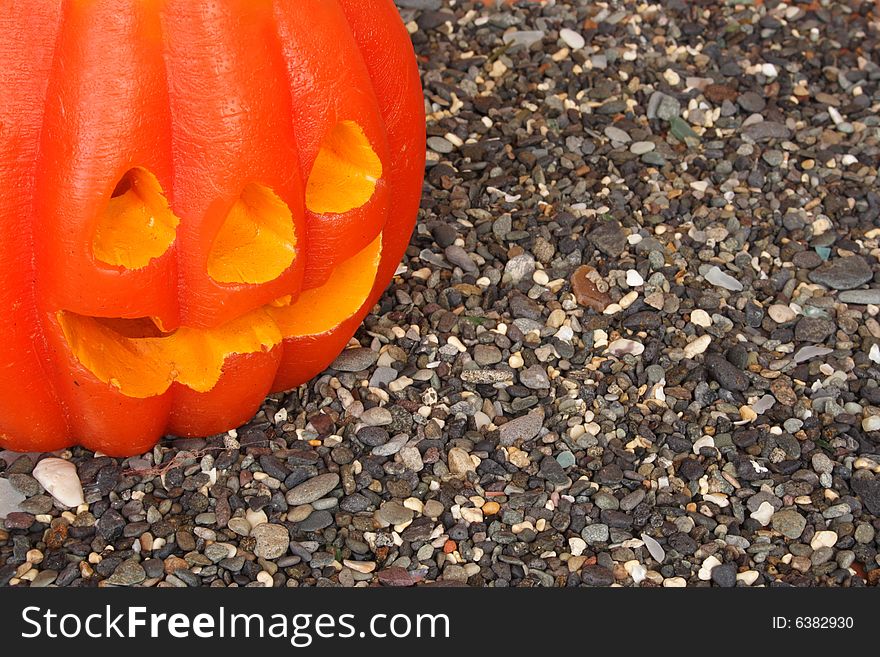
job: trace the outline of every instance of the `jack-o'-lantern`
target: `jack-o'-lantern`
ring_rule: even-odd
[[[321,372],[343,348],[392,278],[414,226],[424,166],[424,110],[417,68],[408,35],[391,0],[8,0],[0,13],[0,447],[45,452],[77,443],[113,455],[140,454],[166,433],[189,436],[213,435],[247,422],[269,392],[291,389]]]

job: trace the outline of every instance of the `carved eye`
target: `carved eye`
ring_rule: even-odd
[[[163,255],[174,243],[179,220],[170,209],[159,182],[153,174],[142,168],[134,168],[126,172],[119,181],[104,211],[99,218],[94,233],[92,248],[95,258],[104,264],[131,269],[139,269],[145,267],[154,259]]]
[[[383,171],[381,161],[359,125],[352,121],[341,121],[332,128],[322,143],[310,173],[306,188],[306,207],[315,214],[341,214],[365,204],[372,196]]]
[[[292,265],[297,253],[297,238],[291,209],[269,188],[252,182],[246,186],[226,217],[213,243],[208,260],[208,274],[215,282],[233,284],[259,284],[274,280]]]

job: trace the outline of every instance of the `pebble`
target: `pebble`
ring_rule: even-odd
[[[636,155],[642,155],[650,152],[654,150],[656,146],[653,142],[647,141],[639,141],[637,142],[633,142],[630,146],[630,152]]]
[[[519,442],[524,442],[535,438],[542,427],[544,419],[544,414],[542,409],[535,409],[524,415],[513,419],[501,425],[499,432],[499,443],[504,446],[509,446]]]
[[[330,367],[339,371],[346,372],[358,372],[366,370],[375,364],[378,359],[378,353],[368,348],[359,347],[343,350],[340,354],[333,362]]]
[[[389,501],[382,504],[380,508],[375,511],[374,516],[379,523],[383,526],[394,526],[404,524],[409,522],[413,519],[414,515],[413,511],[398,503],[393,501]]]
[[[834,547],[838,540],[838,535],[836,532],[828,530],[823,530],[815,533],[809,544],[813,550],[817,550],[823,547],[829,548]]]
[[[771,525],[774,530],[782,534],[789,539],[798,539],[801,535],[806,527],[806,519],[794,509],[790,508],[786,508],[774,513],[771,519]]]
[[[536,364],[521,371],[519,377],[522,384],[528,388],[538,390],[545,389],[550,386],[550,381],[544,368]]]
[[[33,476],[48,493],[63,506],[70,507],[75,507],[84,503],[83,490],[74,464],[69,461],[57,458],[44,458],[36,466],[33,471]]]
[[[393,417],[387,408],[377,406],[365,410],[360,417],[361,422],[362,422],[368,426],[385,426],[390,425],[393,421]]]
[[[312,478],[298,485],[286,493],[286,500],[289,505],[294,506],[309,504],[323,497],[336,488],[339,483],[340,479],[339,475],[335,473],[326,473]]]
[[[465,477],[468,472],[472,472],[476,469],[473,461],[468,453],[462,448],[455,447],[450,449],[447,455],[447,461],[449,470],[452,475],[460,477]]]
[[[874,277],[871,268],[861,256],[850,256],[830,260],[809,272],[808,276],[811,281],[835,290],[850,290],[870,281]]]
[[[773,505],[768,502],[763,501],[757,509],[750,514],[750,517],[759,522],[762,526],[766,526],[770,523],[775,511]]]
[[[665,560],[666,555],[665,551],[659,543],[652,537],[642,532],[641,537],[649,553],[657,562],[662,564]]]
[[[588,278],[589,274],[595,270],[591,267],[584,265],[575,270],[571,278],[571,287],[578,304],[591,309],[598,313],[602,313],[607,308],[611,302],[610,298],[606,293],[600,292],[598,288],[594,282]]]
[[[748,377],[738,368],[724,358],[716,354],[710,354],[705,357],[706,366],[711,377],[723,388],[733,391],[745,391],[749,385]]]
[[[880,305],[880,289],[860,289],[846,290],[839,293],[837,297],[840,302],[845,303],[859,305]]]
[[[577,50],[583,48],[586,44],[584,37],[579,33],[567,28],[562,28],[560,31],[560,37],[566,45],[572,49]]]
[[[638,271],[631,269],[626,271],[626,282],[628,286],[633,287],[639,287],[644,285],[644,280]]]
[[[880,415],[873,415],[867,417],[862,420],[861,425],[863,430],[867,432],[880,431]]]
[[[794,320],[797,316],[795,312],[785,305],[779,304],[774,304],[768,307],[768,314],[772,320],[779,324],[786,324]]]
[[[119,586],[131,586],[142,583],[146,578],[146,572],[140,563],[133,559],[126,559],[119,564],[107,580],[108,584]]]
[[[708,581],[712,578],[712,571],[721,565],[721,561],[713,555],[710,555],[703,561],[698,573],[699,580]]]
[[[281,525],[267,523],[263,523],[254,528],[251,534],[256,540],[256,545],[254,549],[255,556],[266,559],[276,559],[287,553],[290,542],[290,537],[287,528]]]
[[[615,258],[620,256],[626,247],[626,235],[623,230],[621,224],[615,220],[600,224],[588,233],[587,238],[599,251],[610,257]]]
[[[726,563],[714,567],[711,572],[711,580],[720,587],[728,588],[736,586],[736,578],[737,572],[736,565],[732,563]]]
[[[0,519],[6,518],[8,514],[19,511],[19,504],[26,499],[25,496],[15,489],[8,479],[0,478]]]
[[[698,355],[704,353],[709,346],[712,340],[712,336],[705,334],[695,339],[686,345],[683,350],[685,358],[692,359]]]

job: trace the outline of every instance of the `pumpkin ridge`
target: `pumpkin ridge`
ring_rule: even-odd
[[[306,194],[307,234],[311,237],[306,262],[304,289],[316,288],[325,283],[334,267],[367,247],[381,232],[387,222],[390,202],[384,171],[389,160],[387,132],[362,54],[356,44],[341,8],[336,0],[299,0],[295,3],[275,0],[273,6],[276,33],[293,108],[291,121],[300,156],[300,169]],[[317,210],[309,206],[310,181],[325,146],[333,146],[333,134],[341,129],[344,138],[346,131],[356,139],[343,139],[346,147],[356,151],[366,145],[381,164],[380,179],[372,184],[371,194],[357,193],[354,203],[321,203]],[[370,165],[357,167],[356,176],[362,180],[370,177]],[[327,176],[347,173],[331,166]],[[331,189],[337,186],[335,182],[325,180],[325,185]],[[363,139],[357,139],[357,133],[363,134]]]
[[[0,182],[10,175],[18,184],[3,185],[0,214],[5,233],[0,236],[0,248],[7,255],[0,260],[0,271],[4,278],[0,298],[10,304],[0,319],[0,331],[3,335],[0,351],[7,374],[0,381],[0,447],[23,451],[30,449],[54,450],[73,444],[68,416],[55,382],[58,373],[51,360],[46,328],[42,323],[34,278],[37,268],[34,231],[35,175],[42,157],[42,147],[46,116],[45,100],[48,89],[48,74],[55,66],[64,15],[61,7],[42,4],[35,8],[28,3],[20,2],[4,7],[0,20],[0,33],[17,35],[0,44],[0,82],[6,91],[0,102],[0,126],[14,126],[13,149],[6,151],[6,143],[0,142]],[[22,66],[16,46],[20,43],[33,58]],[[30,161],[14,148],[32,151]],[[23,196],[15,205],[13,196],[17,192]],[[32,61],[34,70],[24,75]],[[12,227],[7,223],[11,214]],[[5,244],[8,238],[15,244]]]

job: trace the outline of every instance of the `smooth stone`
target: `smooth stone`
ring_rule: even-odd
[[[529,279],[534,273],[536,269],[536,262],[534,256],[526,253],[512,257],[505,265],[503,278],[515,285],[525,279]]]
[[[253,529],[251,536],[256,539],[256,545],[254,549],[254,553],[257,557],[261,557],[267,559],[275,559],[283,555],[287,552],[290,542],[289,532],[285,526],[268,523],[263,523]]]
[[[33,470],[33,477],[42,485],[44,489],[62,505],[68,507],[75,507],[84,503],[83,490],[74,464],[69,461],[58,458],[45,458],[40,461]]]
[[[443,137],[436,136],[432,136],[427,139],[427,144],[428,148],[438,153],[443,154],[451,153],[454,149],[453,144]]]
[[[784,124],[772,121],[765,120],[750,124],[742,130],[742,135],[756,142],[768,141],[772,139],[786,140],[791,138],[791,132]]]
[[[620,257],[626,247],[626,235],[619,221],[615,219],[600,224],[588,233],[587,238],[599,251],[612,258]]]
[[[302,521],[297,525],[297,529],[303,532],[312,532],[319,531],[333,524],[333,515],[328,511],[325,510],[321,511],[316,511],[303,521]]]
[[[721,356],[717,354],[709,354],[705,359],[709,375],[721,386],[728,390],[741,392],[747,390],[749,385],[749,380],[742,370],[738,368]]]
[[[459,267],[466,273],[478,275],[480,271],[478,266],[466,251],[460,246],[454,244],[447,247],[444,252],[446,259],[452,264]]]
[[[312,478],[300,484],[291,490],[287,492],[286,497],[287,503],[292,506],[297,506],[309,504],[323,497],[333,490],[338,484],[340,480],[339,475],[335,473],[326,473]]]
[[[819,343],[823,341],[835,332],[836,328],[836,324],[830,320],[820,317],[802,317],[797,323],[795,327],[795,339],[801,342],[810,342]]]
[[[414,516],[414,511],[394,501],[384,502],[374,513],[374,518],[384,526],[393,526],[403,524],[411,521]]]
[[[582,49],[586,43],[584,38],[580,33],[568,28],[562,28],[559,33],[560,37],[567,46],[574,50]]]
[[[806,526],[806,520],[798,511],[791,507],[787,507],[773,514],[771,518],[771,525],[774,530],[779,532],[789,539],[796,539],[800,537]]]
[[[468,472],[475,471],[475,466],[469,454],[463,449],[458,447],[454,447],[448,451],[447,460],[447,465],[449,470],[452,475],[460,477],[465,477]]]
[[[347,349],[340,353],[330,366],[332,369],[345,372],[359,372],[367,369],[374,365],[378,359],[378,353],[369,348],[361,347],[355,347],[357,348]]]
[[[360,421],[366,425],[371,426],[387,426],[393,422],[393,417],[391,413],[387,408],[377,406],[365,410],[360,417]]]
[[[837,298],[839,302],[860,305],[880,305],[880,289],[875,289],[857,290],[849,290],[841,291]]]
[[[860,256],[856,255],[829,260],[808,274],[809,280],[836,290],[851,290],[873,279],[873,272],[867,262]]]
[[[656,146],[653,142],[645,141],[639,141],[631,144],[629,149],[631,153],[638,155],[642,155],[649,152],[655,150]]]
[[[544,417],[544,412],[542,408],[538,408],[531,411],[527,414],[514,419],[502,425],[499,430],[499,441],[502,446],[510,446],[519,441],[528,441],[536,437],[543,425]]]
[[[107,580],[108,584],[120,586],[129,586],[138,584],[142,582],[146,579],[146,572],[140,563],[133,559],[128,559],[121,562],[116,568],[113,573]]]
[[[520,372],[520,380],[522,384],[528,388],[536,390],[546,389],[550,387],[550,382],[545,369],[540,365],[536,364],[525,369]]]

